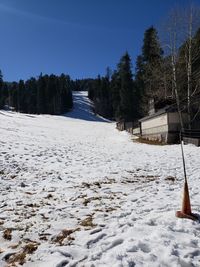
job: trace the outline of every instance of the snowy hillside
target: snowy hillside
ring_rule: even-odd
[[[132,142],[131,137],[126,133],[115,130],[115,124],[94,116],[90,109],[90,103],[84,92],[74,93],[75,106],[74,110],[65,116],[31,115],[0,111],[0,235],[0,266],[17,266],[21,264],[27,267],[62,267],[66,266],[105,267],[119,267],[148,266],[152,267],[175,266],[200,266],[200,223],[175,217],[175,211],[181,209],[181,196],[183,184],[183,175],[180,146],[154,146]],[[200,148],[192,146],[184,146],[192,208],[195,213],[200,214]]]

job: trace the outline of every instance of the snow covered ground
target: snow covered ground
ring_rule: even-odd
[[[0,266],[17,266],[21,264],[27,267],[58,267],[71,266],[100,267],[167,266],[171,267],[176,266],[188,267],[193,266],[200,266],[200,226],[199,222],[175,218],[175,211],[181,209],[181,197],[183,185],[183,175],[180,146],[176,145],[166,146],[154,146],[132,142],[131,136],[124,132],[120,132],[115,129],[115,123],[109,122],[92,114],[86,92],[74,93],[75,105],[74,110],[65,116],[31,115],[0,111]],[[191,145],[184,146],[193,212],[200,214],[200,149]]]

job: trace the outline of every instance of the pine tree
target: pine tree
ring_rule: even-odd
[[[156,63],[160,61],[163,53],[163,51],[160,45],[157,31],[156,30],[152,25],[151,27],[146,30],[144,34],[144,37],[142,50],[142,54],[144,62],[149,63]]]
[[[129,54],[126,52],[124,56],[122,56],[122,57],[119,64],[118,63],[118,68],[120,79],[120,103],[118,113],[118,117],[120,120],[131,121],[134,119],[134,107],[133,88],[133,84],[131,66],[131,60]]]
[[[26,94],[25,89],[25,85],[23,80],[20,80],[18,85],[17,88],[17,111],[22,112],[27,112]]]
[[[100,86],[100,96],[99,94],[100,104],[98,113],[102,116],[108,118],[112,118],[113,116],[112,106],[111,101],[111,92],[109,78],[106,74],[106,77],[102,77],[101,79]]]
[[[20,79],[19,83],[15,82],[11,83],[5,83],[4,86],[5,103],[12,107],[17,111],[22,112],[33,114],[60,114],[69,111],[73,106],[72,92],[71,89],[73,86],[70,76],[62,74],[60,77],[53,74],[49,76],[40,74],[39,79],[31,78],[24,83],[24,81]],[[2,95],[2,91],[0,89],[0,95]],[[4,98],[0,97],[0,101]]]
[[[139,55],[136,60],[135,77],[135,85],[137,94],[138,102],[138,113],[139,117],[140,117],[144,116],[147,112],[146,108],[147,108],[145,103],[149,101],[146,99],[145,90],[145,81],[144,77],[145,73],[145,65],[144,60],[142,55]]]
[[[111,77],[111,81],[110,85],[111,89],[111,101],[112,105],[113,113],[114,118],[117,120],[118,113],[120,104],[120,92],[121,84],[120,75],[118,71],[114,71]]]
[[[148,99],[153,98],[159,100],[164,98],[165,94],[164,78],[163,73],[164,69],[163,60],[163,51],[160,44],[157,31],[154,27],[150,27],[145,31],[142,49],[142,55],[139,56],[137,60],[136,79],[136,84],[141,94],[142,99],[141,102],[143,116],[147,113],[148,107]]]
[[[46,104],[45,95],[46,81],[45,77],[43,77],[42,73],[41,73],[38,80],[37,85],[37,114],[44,114],[46,110]]]
[[[9,90],[8,86],[6,82],[4,82],[3,85],[3,91],[4,101],[4,105],[10,106],[9,105]]]
[[[61,76],[59,78],[61,101],[61,112],[63,113],[69,111],[73,106],[73,102],[71,86],[72,86],[71,80],[69,75],[61,74]]]
[[[33,77],[26,81],[25,85],[27,94],[26,95],[27,109],[27,113],[34,114],[38,113],[37,112],[37,81],[37,80]]]
[[[18,91],[18,86],[17,82],[12,82],[14,83],[11,83],[9,91],[10,91],[10,101],[11,99],[10,103],[13,109],[14,108],[17,112],[18,102],[18,93],[17,89]]]

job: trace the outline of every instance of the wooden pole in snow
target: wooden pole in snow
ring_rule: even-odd
[[[182,158],[183,162],[184,176],[184,186],[183,195],[182,206],[182,210],[176,212],[176,217],[181,218],[191,219],[194,220],[198,220],[198,217],[192,213],[191,209],[190,200],[188,185],[187,180],[186,168],[185,164],[185,160],[183,148],[182,138],[181,131],[180,132],[180,140],[181,144]]]

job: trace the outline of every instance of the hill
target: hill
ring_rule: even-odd
[[[133,142],[127,133],[119,132],[115,129],[115,124],[94,115],[91,110],[91,103],[88,99],[85,92],[74,92],[74,110],[62,116],[38,115],[29,115],[0,110],[0,231],[0,266],[11,266],[13,262],[27,267],[96,266],[199,266],[200,257],[199,248],[200,244],[199,223],[175,218],[175,211],[181,208],[181,193],[183,185],[183,175],[180,145],[166,146],[155,146]],[[200,157],[199,148],[188,145],[184,146],[189,183],[191,190],[192,207],[196,213],[200,213],[199,204],[200,200],[199,167]]]

